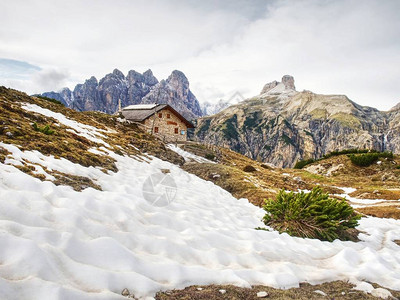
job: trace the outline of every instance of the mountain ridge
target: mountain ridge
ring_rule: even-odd
[[[149,102],[170,104],[178,110],[182,115],[188,119],[193,119],[202,115],[199,102],[189,87],[189,81],[182,71],[174,70],[168,78],[160,81],[155,77],[150,69],[142,73],[131,69],[126,76],[118,69],[114,69],[112,73],[107,74],[99,80],[96,77],[92,76],[83,83],[77,84],[72,92],[69,88],[64,88],[58,92],[45,92],[40,95],[61,101],[65,105],[79,111],[100,111],[112,114],[118,111],[119,100],[121,103],[122,107],[134,104],[149,103]]]
[[[361,106],[344,95],[322,95],[307,91],[298,92],[295,89],[293,76],[285,75],[281,82],[275,81],[266,84],[259,95],[227,108],[213,116],[204,117],[197,120],[197,127],[194,134],[195,139],[208,143],[222,145],[254,159],[270,163],[280,167],[292,167],[299,159],[318,158],[332,151],[353,148],[362,148],[392,151],[399,154],[400,130],[400,110],[394,110],[387,112],[383,112],[371,107]]]

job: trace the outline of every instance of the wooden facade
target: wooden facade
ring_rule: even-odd
[[[187,140],[187,129],[195,127],[191,123],[170,106],[165,104],[150,104],[148,105],[133,105],[123,108],[121,112],[124,117],[129,121],[139,123],[144,126],[145,130],[166,142],[181,142]]]

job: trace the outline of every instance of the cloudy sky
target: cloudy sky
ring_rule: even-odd
[[[59,89],[65,86],[72,87],[93,75],[99,79],[117,67],[126,74],[131,69],[143,72],[150,68],[159,80],[165,78],[175,69],[183,71],[188,77],[192,90],[200,101],[215,101],[221,98],[227,98],[237,91],[248,97],[258,94],[265,83],[279,79],[286,74],[294,75],[297,90],[307,89],[317,93],[334,94],[345,94],[358,103],[387,110],[400,101],[400,0],[378,0],[305,0],[279,1],[257,0],[158,0],[85,0],[15,0],[2,2],[0,14],[0,84],[13,87],[29,93],[35,93]]]

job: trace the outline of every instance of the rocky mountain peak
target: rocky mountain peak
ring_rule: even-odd
[[[189,82],[187,78],[183,72],[176,70],[175,69],[167,79],[166,81],[171,85],[177,87],[181,86],[183,87],[187,87],[189,86]]]
[[[398,103],[393,107],[388,111],[395,111],[400,110],[400,102]]]
[[[177,109],[185,118],[189,119],[193,119],[202,115],[202,112],[198,101],[189,88],[189,82],[187,78],[183,72],[176,70],[174,70],[171,74],[166,80],[162,80],[158,83],[152,89],[143,99],[143,103],[159,103],[168,104]]]
[[[272,82],[265,84],[261,92],[260,93],[260,94],[264,94],[266,93],[277,86],[280,83],[276,81],[272,81]]]
[[[309,91],[298,92],[294,90],[294,80],[292,76],[284,75],[281,82],[274,81],[265,85],[260,95],[251,98],[236,105],[228,107],[218,114],[197,120],[194,136],[198,139],[208,144],[223,145],[255,159],[270,163],[280,167],[292,167],[298,160],[311,158],[315,159],[333,151],[355,148],[364,149],[371,149],[400,153],[400,104],[396,105],[390,112],[381,112],[376,109],[356,104],[344,95],[328,95],[316,94]]]
[[[85,85],[98,85],[98,81],[96,77],[95,76],[91,76],[89,80],[88,78],[85,82]]]
[[[279,93],[285,91],[296,91],[294,83],[294,77],[290,75],[284,75],[282,78],[281,82],[279,82],[275,80],[264,85],[264,86],[260,94],[261,95],[270,92],[275,92]]]
[[[148,85],[152,86],[158,83],[158,81],[156,77],[154,76],[152,71],[150,70],[152,69],[149,69],[143,73],[144,78],[144,82]]]
[[[126,78],[131,84],[135,84],[135,83],[139,82],[139,83],[144,81],[144,76],[138,72],[134,70],[130,70],[127,75]]]
[[[99,81],[93,76],[82,84],[77,84],[73,92],[66,89],[59,92],[49,92],[41,94],[59,100],[69,107],[81,111],[100,111],[108,113],[115,113],[118,108],[119,101],[123,107],[134,104],[145,103],[166,103],[171,105],[186,118],[191,119],[202,115],[199,103],[196,98],[189,89],[189,81],[183,72],[175,70],[167,79],[159,82],[150,69],[146,71],[142,74],[133,70],[129,71],[126,77],[120,70],[114,68],[113,72],[108,74]]]
[[[114,69],[112,74],[121,79],[125,79],[125,77],[123,73],[119,70],[118,69]]]
[[[282,82],[285,86],[286,89],[290,89],[295,90],[294,79],[294,77],[290,75],[284,75],[282,78]]]

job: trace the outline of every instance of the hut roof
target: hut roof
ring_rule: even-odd
[[[122,114],[127,120],[137,122],[141,122],[147,119],[152,116],[156,113],[164,109],[168,109],[174,114],[189,128],[194,128],[194,125],[184,117],[168,104],[140,104],[136,105],[132,105],[122,108]]]

